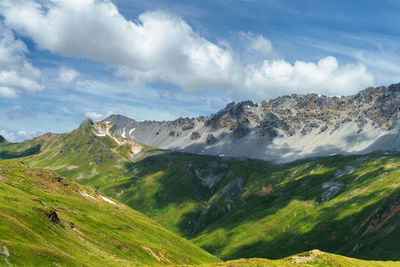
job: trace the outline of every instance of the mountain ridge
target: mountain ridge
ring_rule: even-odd
[[[235,102],[229,104],[224,108],[216,113],[209,116],[201,116],[194,118],[179,118],[173,121],[137,121],[121,115],[112,114],[102,121],[114,125],[114,134],[145,144],[167,149],[202,154],[255,158],[277,162],[287,162],[301,158],[327,156],[334,154],[360,154],[378,151],[398,151],[400,147],[400,126],[399,122],[400,112],[400,84],[394,84],[387,87],[382,86],[374,88],[370,87],[351,96],[331,97],[315,94],[282,96],[268,101],[257,103],[251,101]]]
[[[194,243],[222,258],[229,259],[240,257],[264,257],[276,259],[316,248],[333,253],[370,260],[399,260],[396,241],[400,235],[400,230],[398,226],[400,195],[398,179],[400,168],[400,154],[371,154],[359,156],[334,156],[316,159],[304,159],[285,164],[276,164],[259,160],[202,155],[161,150],[149,147],[132,158],[130,140],[113,135],[116,127],[103,121],[64,134],[43,136],[18,144],[0,144],[0,158],[4,154],[10,161],[36,167],[49,169],[82,184],[92,186],[103,195],[120,201],[145,214],[168,229],[186,238],[191,238]],[[37,145],[41,150],[27,155],[22,153]]]

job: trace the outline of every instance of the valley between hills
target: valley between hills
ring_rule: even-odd
[[[0,185],[1,199],[0,264],[14,266],[36,265],[65,266],[199,265],[212,266],[400,266],[400,249],[397,245],[400,238],[400,155],[396,151],[345,155],[336,154],[281,163],[266,161],[254,158],[191,154],[184,151],[159,149],[118,135],[117,126],[106,121],[94,122],[87,118],[76,130],[62,134],[47,134],[19,143],[10,143],[2,137],[0,144]]]
[[[0,267],[150,267],[154,266],[219,267],[329,267],[400,267],[400,62],[400,1],[242,0],[0,0]]]

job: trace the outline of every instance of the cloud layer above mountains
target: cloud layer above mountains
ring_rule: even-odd
[[[171,84],[180,88],[185,94],[208,90],[218,90],[237,99],[246,99],[261,100],[285,94],[314,92],[330,95],[342,95],[351,94],[375,83],[375,77],[363,64],[350,64],[340,65],[336,58],[328,56],[316,62],[297,61],[292,63],[281,57],[269,40],[262,36],[250,33],[241,33],[244,48],[240,52],[234,49],[225,41],[213,42],[201,36],[187,23],[176,15],[161,11],[143,12],[134,22],[122,16],[115,5],[107,0],[55,0],[51,1],[3,0],[0,4],[0,12],[3,17],[5,26],[1,26],[0,53],[0,97],[14,97],[23,92],[35,92],[43,90],[43,86],[40,82],[40,70],[32,66],[23,55],[28,52],[22,41],[15,39],[10,29],[25,37],[32,39],[38,49],[66,57],[86,59],[112,67],[114,73],[137,84],[158,83]],[[72,82],[79,74],[71,69],[65,68],[60,71],[60,78]]]

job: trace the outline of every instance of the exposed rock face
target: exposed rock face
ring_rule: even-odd
[[[222,188],[221,193],[222,193],[219,197],[222,195],[225,197],[225,201],[226,205],[224,209],[224,213],[228,213],[232,210],[236,208],[236,203],[240,196],[243,190],[243,179],[241,178],[237,178]]]
[[[0,251],[0,256],[2,256],[3,257],[5,262],[6,262],[6,264],[11,266],[11,265],[8,260],[8,258],[10,255],[10,254],[6,246],[3,246],[2,250],[1,248]]]
[[[193,131],[195,132],[192,132],[191,137],[192,140],[197,140],[201,138],[201,136],[197,131]]]
[[[86,118],[82,123],[79,128],[84,129],[89,127],[95,124],[93,122],[90,118]]]
[[[332,181],[324,183],[323,182],[322,187],[323,191],[321,195],[321,200],[323,201],[327,201],[331,199],[338,194],[341,189],[344,185],[342,182]]]
[[[195,125],[194,122],[189,120],[190,121],[186,121],[182,127],[182,130],[185,131],[189,130],[194,128]]]
[[[399,120],[400,114],[400,83],[386,87],[368,88],[353,96],[331,97],[314,94],[285,96],[263,102],[259,104],[249,101],[228,104],[225,108],[207,117],[202,116],[195,118],[180,118],[174,121],[157,122],[153,121],[138,122],[119,115],[113,115],[104,120],[110,124],[115,124],[115,131],[117,135],[130,138],[138,142],[168,149],[180,150],[194,153],[233,156],[240,156],[284,162],[311,156],[327,156],[337,153],[343,154],[360,153],[366,153],[378,150],[400,150]]]
[[[217,140],[214,136],[213,134],[208,134],[206,139],[206,143],[209,145],[212,145],[216,143],[217,141]]]
[[[363,234],[374,232],[378,231],[390,218],[397,214],[400,210],[400,201],[398,197],[398,195],[387,200],[376,210],[375,211],[372,216],[370,216],[366,221],[362,222],[364,223],[360,226],[366,228]]]
[[[56,223],[60,223],[60,220],[56,212],[57,211],[52,210],[47,213],[47,217],[48,217],[50,221],[53,221],[51,222],[58,224]]]
[[[6,142],[6,139],[2,136],[0,134],[0,143],[5,142]]]
[[[250,129],[244,126],[239,123],[233,130],[233,134],[235,138],[241,138],[247,135],[250,131]]]

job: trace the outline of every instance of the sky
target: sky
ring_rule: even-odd
[[[400,21],[397,17],[400,11],[400,2],[395,0],[372,1],[346,0],[198,0],[0,0],[0,135],[13,142],[24,140],[48,132],[60,133],[75,129],[87,116],[96,121],[114,113],[121,114],[137,120],[171,120],[181,117],[192,117],[214,113],[229,103],[247,100],[259,102],[284,95],[314,93],[329,95],[350,95],[371,86],[387,85],[400,82]]]

